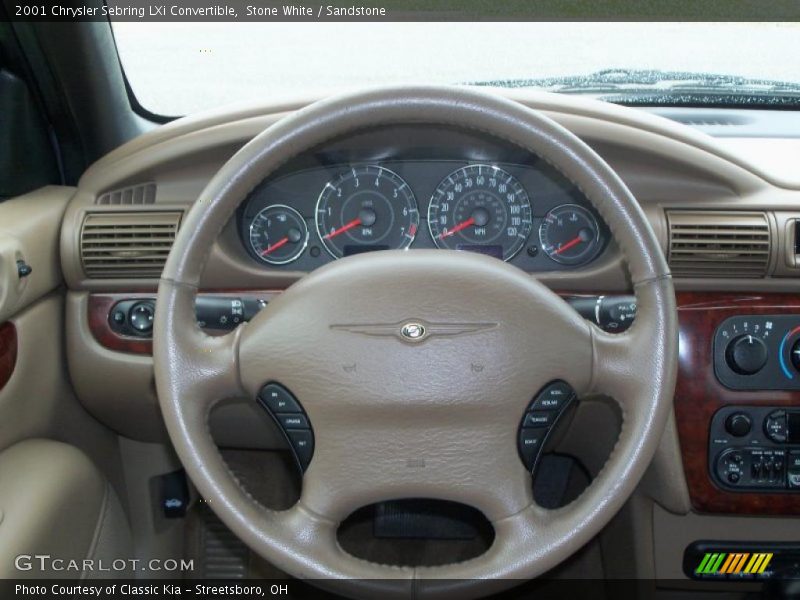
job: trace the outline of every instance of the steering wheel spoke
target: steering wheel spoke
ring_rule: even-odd
[[[239,370],[238,358],[241,327],[221,336],[209,335],[200,329],[194,318],[194,303],[197,292],[191,286],[183,285],[170,281],[161,281],[159,296],[170,298],[169,302],[160,303],[156,316],[156,327],[169,329],[174,332],[170,345],[157,345],[154,349],[155,366],[158,374],[159,370],[182,373],[180,378],[169,377],[174,387],[171,392],[187,414],[204,420],[211,406],[221,399],[244,396]],[[168,289],[172,292],[168,295],[164,293]]]
[[[593,361],[591,382],[589,391],[609,396],[617,402],[626,415],[651,412],[653,407],[647,403],[656,402],[651,392],[663,385],[662,378],[674,380],[674,358],[677,348],[663,343],[669,340],[669,330],[675,326],[674,315],[674,298],[665,292],[672,287],[669,279],[653,279],[637,285],[638,314],[631,328],[620,334],[611,334],[592,324]],[[657,307],[665,302],[671,303],[672,310],[666,313]]]

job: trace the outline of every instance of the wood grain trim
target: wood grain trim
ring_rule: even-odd
[[[121,292],[119,293],[93,293],[89,295],[88,304],[88,321],[89,329],[96,341],[106,348],[114,351],[144,355],[152,355],[152,340],[120,335],[111,328],[108,319],[112,308],[118,301],[154,298],[158,297],[156,292]],[[268,298],[280,292],[275,290],[214,290],[201,293],[220,297],[243,296],[254,296]],[[210,335],[218,334],[220,332],[209,330]]]
[[[111,309],[117,302],[126,299],[153,298],[155,293],[126,293],[122,294],[90,294],[88,302],[88,325],[95,339],[103,346],[111,350],[133,354],[152,355],[152,340],[144,339],[122,336],[112,330],[108,321]]]
[[[748,492],[737,493],[722,490],[713,483],[708,472],[707,459],[710,426],[712,415],[723,406],[753,404],[776,406],[800,406],[800,392],[780,391],[735,391],[725,388],[718,382],[714,373],[712,350],[714,331],[725,318],[738,315],[797,314],[800,323],[800,295],[778,294],[744,294],[680,292],[677,297],[680,331],[680,349],[678,378],[675,397],[675,412],[683,462],[692,504],[698,512],[773,515],[797,514],[800,510],[800,494],[767,494]]]
[[[18,348],[18,342],[16,328],[11,322],[0,325],[0,389],[1,391],[11,378],[16,364]]]

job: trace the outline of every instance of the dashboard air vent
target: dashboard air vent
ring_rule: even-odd
[[[156,278],[160,276],[177,231],[182,216],[182,212],[147,212],[125,213],[87,213],[81,230],[80,243],[81,260],[86,276],[92,278]]]
[[[767,217],[764,213],[701,211],[667,211],[669,229],[669,265],[676,277],[695,277],[760,278],[765,277],[770,259],[770,229]]]
[[[800,254],[800,220],[794,220],[794,252],[796,259]]]
[[[97,197],[96,204],[101,205],[147,205],[155,203],[156,191],[156,185],[153,183],[145,183],[107,192]]]

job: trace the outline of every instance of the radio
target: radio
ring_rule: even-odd
[[[715,482],[722,488],[738,491],[748,491],[793,492],[800,491],[800,409],[756,406],[727,406],[716,412],[712,420],[709,439],[709,470]]]

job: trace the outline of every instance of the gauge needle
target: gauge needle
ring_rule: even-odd
[[[462,230],[475,224],[476,222],[474,217],[470,217],[470,218],[455,226],[452,229],[443,231],[439,236],[439,239],[443,239],[456,233]]]
[[[580,234],[558,248],[553,254],[558,255],[575,246],[583,241],[583,238]]]
[[[288,236],[283,238],[274,244],[268,246],[261,254],[262,256],[266,256],[279,248],[283,246],[290,241]]]
[[[362,224],[361,217],[354,219],[348,223],[324,236],[324,239],[330,239],[339,235]]]

